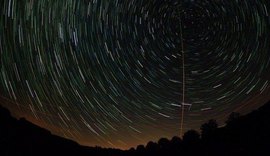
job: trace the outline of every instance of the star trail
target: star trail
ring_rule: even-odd
[[[1,0],[0,13],[0,86],[1,104],[9,108],[13,114],[19,117],[24,117],[41,126],[47,128],[56,134],[73,139],[84,145],[122,148],[124,149],[164,137],[171,137],[180,134],[181,106],[185,109],[183,130],[198,129],[201,124],[211,118],[217,119],[221,124],[232,111],[247,113],[257,108],[269,99],[270,63],[270,14],[270,3],[266,0],[149,0],[68,0],[64,1],[58,0]],[[182,102],[183,94],[183,77],[185,77],[185,103]],[[185,60],[183,64],[183,49]],[[183,38],[183,46],[180,45]],[[186,72],[182,72],[184,66]]]

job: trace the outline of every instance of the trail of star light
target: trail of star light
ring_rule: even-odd
[[[220,123],[224,122],[226,115],[235,110],[246,113],[261,106],[269,97],[270,65],[269,39],[270,23],[269,12],[270,6],[269,1],[232,0],[228,1],[222,0],[198,0],[194,1],[158,0],[145,1],[141,0],[132,1],[106,0],[81,1],[69,0],[64,1],[54,0],[33,1],[1,0],[0,13],[0,93],[1,104],[9,108],[13,114],[19,117],[24,117],[49,129],[54,133],[75,140],[84,145],[127,148],[140,144],[144,144],[150,140],[155,141],[161,137],[171,137],[179,134],[181,117],[181,101],[179,97],[183,97],[182,68],[179,68],[179,63],[183,58],[181,51],[181,36],[183,36],[183,44],[185,52],[185,102],[193,104],[185,107],[183,132],[189,129],[198,129],[202,123],[211,118],[217,119]],[[179,13],[181,14],[183,34],[180,36]]]
[[[184,117],[185,97],[185,57],[184,48],[183,39],[182,24],[181,15],[179,12],[180,16],[179,14],[180,29],[179,27],[180,31],[180,39],[181,45],[182,61],[182,97],[181,112],[181,119],[180,136],[183,136],[183,129]]]

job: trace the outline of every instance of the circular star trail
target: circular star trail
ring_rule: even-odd
[[[260,106],[269,99],[270,45],[269,31],[270,25],[270,6],[268,0],[185,0],[181,1],[171,0],[154,0],[148,1],[138,0],[124,1],[116,0],[68,1],[49,0],[31,1],[3,0],[0,11],[0,80],[1,104],[6,106],[18,117],[25,117],[29,120],[49,129],[54,133],[77,141],[85,145],[127,148],[163,137],[170,137],[180,134],[181,106],[185,107],[184,116],[184,127],[186,131],[191,128],[198,129],[202,123],[211,118],[217,119],[223,122],[228,114],[233,111],[248,112]],[[185,104],[182,103],[182,71],[183,67],[182,62],[183,56],[185,60]],[[183,49],[181,45],[181,36],[183,40]]]

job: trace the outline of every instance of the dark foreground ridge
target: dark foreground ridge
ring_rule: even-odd
[[[190,130],[186,132],[182,139],[174,137],[170,140],[162,138],[156,143],[150,141],[146,146],[140,145],[135,148],[125,151],[117,149],[108,149],[97,147],[90,147],[82,146],[75,142],[52,134],[47,130],[39,127],[31,123],[24,119],[17,120],[11,116],[8,110],[0,106],[0,156],[29,156],[33,155],[38,156],[61,155],[69,155],[80,156],[80,155],[91,156],[165,156],[181,155],[185,156],[189,155],[204,156],[230,156],[234,155],[243,156],[270,156],[270,102],[269,102],[257,110],[250,113],[244,116],[241,116],[237,113],[232,113],[228,118],[226,127],[217,128],[218,126],[215,120],[211,120],[201,126],[201,134],[194,130]]]

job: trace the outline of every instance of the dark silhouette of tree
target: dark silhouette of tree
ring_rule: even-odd
[[[170,141],[170,146],[172,151],[175,151],[173,152],[179,155],[182,151],[183,149],[183,141],[181,140],[182,139],[176,136],[174,136]]]
[[[157,155],[159,151],[159,145],[158,144],[151,141],[147,143],[146,148],[147,155]]]
[[[136,154],[136,149],[133,147],[128,150],[128,155],[133,156],[137,155]]]
[[[181,146],[182,142],[181,138],[180,138],[176,136],[175,136],[171,139],[170,144],[173,145]]]
[[[146,150],[152,152],[157,152],[159,148],[159,145],[158,144],[151,141],[149,142],[148,142],[146,146]]]
[[[199,147],[200,140],[200,136],[199,132],[198,132],[194,130],[190,130],[186,132],[183,137],[183,152],[182,150],[183,155],[198,155],[200,150],[198,150]],[[193,150],[196,149],[197,149],[197,150]]]
[[[136,149],[137,153],[141,154],[145,153],[145,149],[144,145],[138,145]]]
[[[210,136],[213,135],[213,134],[217,128],[218,126],[217,122],[215,122],[217,121],[212,119],[210,120],[206,123],[203,124],[200,129],[201,129],[201,135],[202,139],[210,139]]]
[[[129,151],[134,152],[135,152],[135,148],[133,147],[129,149]]]
[[[193,130],[190,130],[186,132],[183,137],[183,142],[187,144],[191,144],[198,143],[200,139],[200,135],[197,131]]]
[[[161,149],[163,149],[167,147],[168,146],[169,146],[170,141],[166,138],[161,138],[160,140],[159,138],[158,144]]]
[[[226,122],[227,125],[233,124],[234,122],[240,118],[240,113],[234,112],[232,112],[229,116]]]

